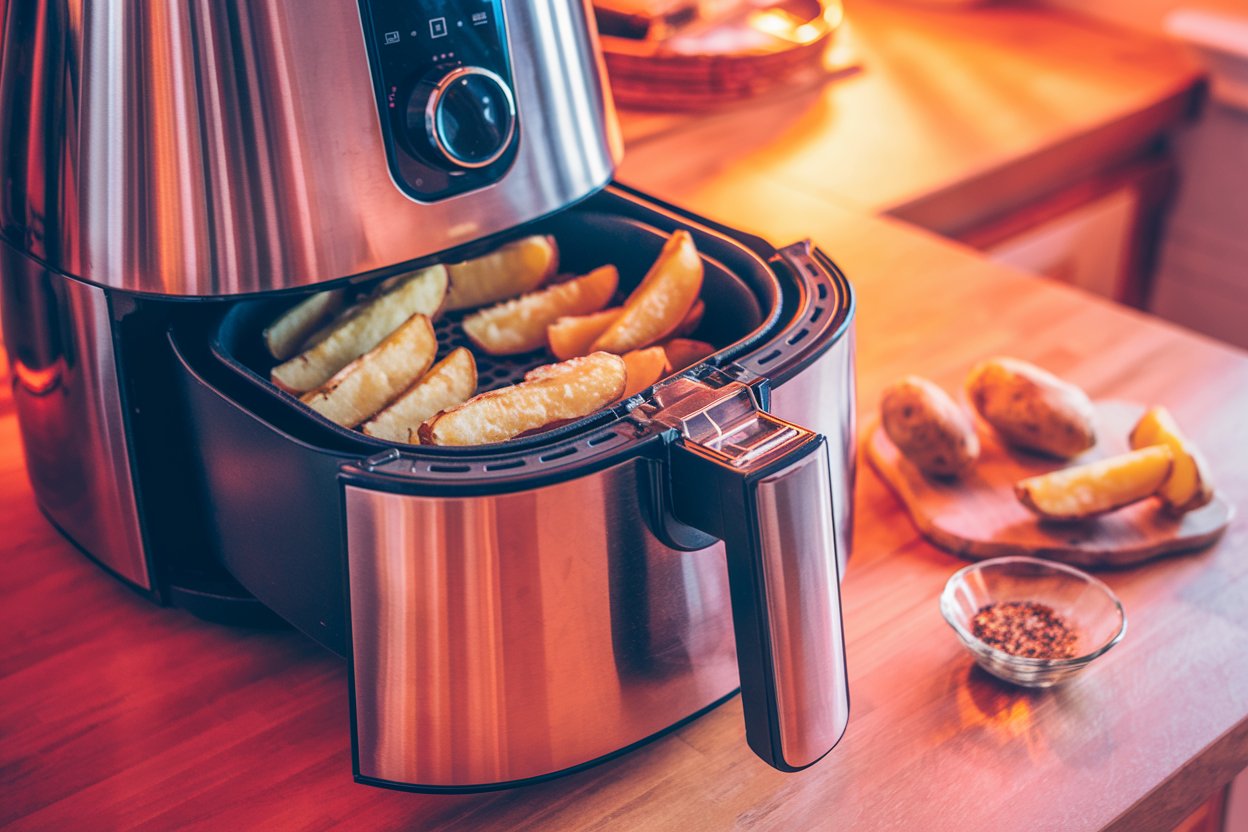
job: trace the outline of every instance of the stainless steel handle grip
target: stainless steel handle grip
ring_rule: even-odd
[[[737,383],[714,389],[689,380],[686,385],[701,387],[653,417],[682,431],[671,452],[672,510],[678,520],[722,539],[725,543],[747,739],[751,748],[768,763],[783,771],[797,771],[819,760],[840,740],[848,721],[848,698],[827,443],[824,437],[757,410],[748,387]]]

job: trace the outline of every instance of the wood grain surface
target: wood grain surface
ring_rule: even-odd
[[[1064,462],[1008,448],[992,431],[980,428],[981,454],[973,469],[959,479],[928,477],[904,457],[874,418],[863,430],[862,450],[872,469],[893,491],[906,508],[917,529],[933,544],[970,560],[1018,555],[1042,557],[1088,568],[1129,566],[1163,555],[1192,551],[1213,544],[1225,531],[1235,510],[1220,494],[1200,509],[1178,517],[1164,510],[1157,500],[1144,500],[1109,514],[1076,523],[1042,522],[1016,499],[1012,486],[1021,479],[1129,451],[1128,434],[1146,408],[1129,402],[1096,402],[1096,446],[1073,461]]]

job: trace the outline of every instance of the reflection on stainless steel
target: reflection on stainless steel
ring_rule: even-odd
[[[612,108],[581,0],[506,3],[516,100],[523,136],[515,164],[502,183],[433,205],[415,202],[398,191],[388,169],[358,6],[355,1],[309,4],[300,0],[189,0],[179,3],[34,0],[6,5],[0,59],[0,164],[8,173],[0,205],[0,227],[10,242],[67,273],[113,288],[173,295],[220,295],[300,286],[393,265],[490,235],[563,207],[609,180],[619,147]]]
[[[831,495],[838,557],[838,571],[843,577],[851,551],[853,524],[853,499],[856,468],[854,356],[855,342],[854,328],[852,323],[840,340],[801,373],[772,389],[770,412],[788,421],[807,426],[827,437],[833,478]]]
[[[346,487],[352,658],[359,774],[370,778],[421,785],[465,785],[499,783],[551,773],[598,758],[651,735],[729,694],[738,684],[722,545],[696,553],[676,553],[662,546],[645,526],[640,498],[651,463],[634,460],[578,480],[499,496],[428,499]]]
[[[763,577],[765,586],[780,743],[784,761],[796,769],[815,762],[837,743],[847,726],[849,702],[837,572],[833,556],[834,536],[832,513],[810,509],[830,502],[831,475],[826,450],[819,450],[784,470],[759,481],[756,494]]]
[[[0,308],[3,312],[5,343],[14,377],[13,396],[21,430],[29,475],[40,506],[74,542],[122,577],[148,590],[151,583],[140,532],[116,369],[107,298],[104,291],[49,272],[38,263],[0,242]]]

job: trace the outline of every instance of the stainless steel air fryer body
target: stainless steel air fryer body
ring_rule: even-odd
[[[848,552],[854,471],[852,290],[833,264],[807,244],[781,249],[608,184],[619,144],[586,4],[576,0],[338,0],[309,7],[295,0],[230,0],[190,3],[54,0],[38,6],[1,2],[0,155],[6,188],[0,202],[0,299],[28,468],[41,509],[88,555],[156,600],[241,619],[270,609],[350,664],[354,771],[361,782],[421,790],[468,790],[526,783],[608,758],[699,714],[741,688],[749,745],[774,767],[792,772],[815,762],[839,740],[849,714],[837,572]],[[393,446],[335,426],[269,384],[259,329],[316,284],[360,286],[434,260],[461,257],[522,233],[554,233],[570,270],[614,262],[631,286],[675,227],[693,232],[707,273],[703,335],[722,349],[706,361],[588,418],[536,437],[472,449]],[[543,359],[535,354],[484,368],[483,386],[499,386]],[[456,315],[438,324],[442,338],[460,337]]]

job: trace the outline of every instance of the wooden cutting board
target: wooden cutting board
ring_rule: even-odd
[[[972,472],[958,481],[927,477],[901,455],[876,420],[865,433],[864,446],[871,465],[907,508],[918,530],[933,543],[964,558],[977,559],[1014,555],[1042,557],[1086,567],[1126,566],[1159,556],[1206,547],[1222,535],[1234,514],[1234,507],[1218,495],[1205,507],[1177,518],[1161,509],[1159,501],[1152,498],[1098,518],[1072,523],[1041,521],[1016,500],[1012,486],[1017,480],[1071,465],[1006,447],[981,423],[982,456]],[[1127,436],[1145,407],[1125,402],[1103,402],[1096,405],[1098,445],[1074,461],[1088,461],[1128,451]],[[1216,486],[1217,459],[1211,460]]]

